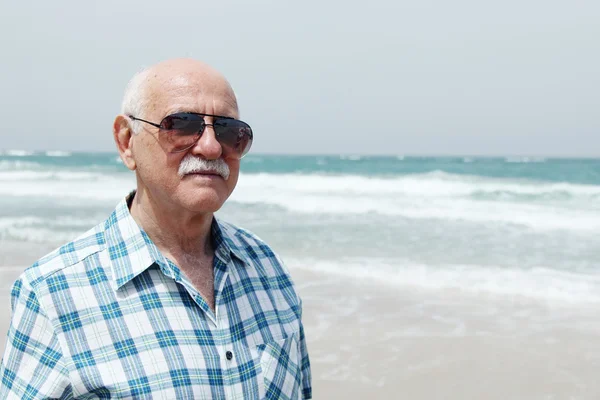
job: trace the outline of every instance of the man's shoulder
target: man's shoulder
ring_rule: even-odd
[[[299,315],[301,300],[296,290],[292,276],[282,260],[271,248],[268,244],[252,232],[221,220],[218,220],[224,239],[228,244],[235,257],[239,258],[247,266],[253,269],[256,275],[264,279],[263,283],[274,293],[279,293],[285,303],[289,304],[296,315]]]
[[[222,232],[223,238],[234,254],[243,261],[260,269],[269,274],[290,274],[279,256],[267,243],[254,233],[246,229],[237,226],[231,223],[219,219],[218,222]]]
[[[44,285],[52,277],[60,273],[65,273],[67,269],[69,272],[76,273],[77,266],[82,264],[85,259],[103,250],[105,246],[104,229],[104,221],[78,237],[72,241],[65,244],[54,250],[41,258],[23,272],[19,278],[20,282],[34,289]]]
[[[218,221],[219,227],[221,228],[223,235],[225,239],[229,239],[233,241],[235,246],[241,247],[243,248],[248,246],[253,247],[268,246],[265,242],[254,233],[246,229],[233,224],[229,222],[223,220],[219,218]]]

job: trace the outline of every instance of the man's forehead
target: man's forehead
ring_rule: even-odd
[[[182,75],[176,75],[153,86],[150,96],[155,107],[156,111],[161,111],[167,115],[176,112],[189,111],[194,112],[219,113],[223,113],[223,115],[236,117],[238,110],[237,101],[234,93],[225,79],[198,79],[198,77]]]
[[[178,102],[170,105],[163,110],[161,117],[182,112],[192,112],[202,114],[218,115],[226,117],[239,118],[237,107],[234,103],[223,102],[215,104],[214,106],[208,107],[205,103],[201,102],[194,103],[190,102],[182,103]]]

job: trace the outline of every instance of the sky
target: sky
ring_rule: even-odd
[[[110,125],[119,111],[123,88],[134,73],[161,60],[176,57],[193,57],[210,63],[228,78],[238,96],[242,118],[252,125],[255,135],[253,153],[440,155],[600,156],[600,1],[454,0],[287,1],[283,0],[223,1],[176,0],[166,1],[20,1],[0,0],[0,118],[4,122],[0,134],[0,149],[94,151],[115,151]]]

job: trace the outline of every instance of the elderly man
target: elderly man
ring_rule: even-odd
[[[254,136],[249,125],[239,120],[236,98],[229,84],[219,73],[203,63],[186,59],[166,61],[137,74],[126,88],[122,112],[113,123],[114,138],[122,161],[136,175],[137,189],[123,200],[105,222],[45,257],[24,272],[12,289],[13,318],[0,371],[0,399],[82,398],[231,399],[298,399],[311,397],[310,369],[301,316],[302,306],[289,275],[279,259],[267,245],[251,233],[213,217],[237,184],[240,160],[250,148]]]

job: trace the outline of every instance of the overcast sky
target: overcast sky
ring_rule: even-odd
[[[600,1],[463,0],[275,1],[201,1],[197,0],[145,1],[30,1],[0,0],[0,114],[1,120],[0,149],[113,151],[111,123],[118,112],[124,85],[138,69],[168,58],[186,56],[202,59],[224,72],[238,95],[243,119],[253,126],[256,137],[253,151],[261,153],[322,153],[600,156]]]

